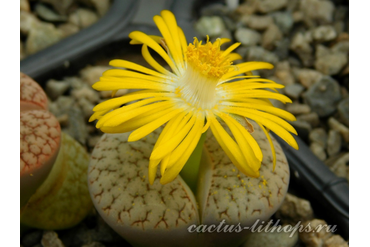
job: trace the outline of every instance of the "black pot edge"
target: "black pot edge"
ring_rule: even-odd
[[[273,134],[283,149],[289,164],[291,172],[291,181],[304,189],[310,199],[311,197],[317,202],[313,205],[315,213],[318,212],[329,223],[335,223],[338,227],[338,232],[347,240],[349,236],[349,184],[347,180],[334,174],[328,167],[311,152],[309,148],[299,137],[295,137],[299,147],[299,150],[295,150],[279,137],[275,134]]]

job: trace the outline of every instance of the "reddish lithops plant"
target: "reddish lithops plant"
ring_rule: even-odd
[[[36,82],[26,75],[21,72],[20,75],[20,159],[20,187],[21,191],[20,202],[20,207],[24,206],[32,195],[47,177],[53,165],[58,154],[61,140],[61,129],[58,121],[51,113],[47,111],[47,97],[41,87]]]
[[[89,196],[86,180],[87,180],[87,169],[89,157],[86,151],[77,141],[62,132],[58,121],[47,109],[47,97],[42,89],[36,82],[26,75],[21,73],[20,78],[20,169],[21,223],[28,226],[45,229],[62,229],[74,226],[82,220],[93,206]]]
[[[39,109],[47,110],[47,97],[43,90],[38,84],[38,83],[26,75],[24,73],[20,72],[20,108],[21,112],[24,111],[30,110]]]
[[[47,178],[31,197],[21,215],[21,223],[28,226],[44,229],[63,229],[71,227],[77,224],[84,219],[92,207],[92,203],[89,194],[87,184],[87,172],[89,157],[87,153],[79,143],[71,137],[62,132],[61,145],[58,156]]]
[[[26,204],[28,200],[47,177],[57,157],[59,151],[61,140],[61,131],[59,123],[55,117],[51,113],[44,110],[30,110],[32,111],[21,112],[20,117],[20,178],[21,200],[21,207]]]

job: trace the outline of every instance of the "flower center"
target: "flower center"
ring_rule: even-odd
[[[219,79],[223,75],[229,71],[231,63],[227,57],[221,55],[224,53],[220,49],[220,40],[218,40],[212,44],[212,43],[207,40],[206,44],[202,45],[202,41],[198,42],[197,38],[195,38],[194,43],[188,45],[186,53],[188,64],[192,64],[193,68],[205,76],[214,78]]]
[[[197,108],[201,108],[202,110],[211,109],[216,105],[216,87],[219,80],[224,74],[228,72],[232,64],[227,57],[222,56],[223,51],[220,50],[220,44],[219,40],[213,43],[213,44],[207,40],[206,44],[202,45],[202,41],[200,42],[195,38],[194,43],[189,45],[186,52],[187,60],[187,69],[179,82],[179,86],[176,92],[187,103]]]

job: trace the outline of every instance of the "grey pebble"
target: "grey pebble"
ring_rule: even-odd
[[[288,85],[284,88],[284,91],[286,95],[293,99],[298,99],[301,93],[303,92],[304,88],[302,85],[295,83],[294,84]]]
[[[301,198],[289,193],[288,192],[282,204],[276,213],[277,218],[281,219],[281,221],[285,224],[295,224],[299,221],[306,221],[312,219],[313,219],[313,210],[309,201],[305,199]]]
[[[87,129],[86,126],[86,122],[83,113],[80,109],[79,107],[73,107],[67,110],[68,117],[68,126],[63,130],[67,133],[82,144],[85,145],[88,135]]]
[[[275,12],[271,14],[276,25],[278,26],[282,33],[287,34],[288,34],[292,27],[294,23],[293,17],[290,11],[285,11],[281,12]]]
[[[252,29],[257,30],[264,30],[268,28],[272,23],[273,25],[273,19],[271,16],[267,15],[242,15],[239,21],[246,26]]]
[[[286,60],[289,56],[289,52],[290,40],[287,38],[283,38],[283,39],[276,41],[275,44],[276,48],[275,46],[274,54],[280,59],[278,60]]]
[[[271,24],[265,31],[262,36],[262,47],[263,47],[268,50],[271,50],[276,47],[276,42],[282,39],[283,35],[278,26],[274,24]]]
[[[326,148],[328,139],[328,136],[326,132],[323,128],[316,128],[312,130],[309,135],[309,140],[312,142],[314,142],[320,145],[324,148]]]
[[[258,8],[258,10],[262,13],[267,13],[278,10],[283,8],[287,5],[288,1],[289,0],[257,0]]]
[[[70,23],[65,23],[58,26],[58,30],[63,38],[67,37],[76,33],[80,30],[80,28],[74,24]]]
[[[333,16],[335,8],[334,4],[330,1],[326,0],[302,0],[300,3],[300,10],[303,14],[304,15],[304,19],[307,25],[311,25],[326,24],[331,23],[333,20]]]
[[[279,60],[277,56],[272,52],[268,51],[261,47],[257,46],[251,46],[253,47],[248,47],[248,48],[245,55],[245,59],[248,61],[262,61],[267,62],[272,64],[276,64]]]
[[[293,51],[298,55],[302,62],[306,67],[310,67],[313,64],[314,60],[313,53],[313,49],[310,44],[311,40],[312,42],[312,38],[311,36],[300,32],[295,34],[292,40],[290,45],[290,49]]]
[[[349,180],[349,165],[348,167],[349,161],[349,154],[348,152],[346,153],[341,153],[334,156],[333,156],[325,161],[325,163],[337,176],[347,178],[345,179]]]
[[[62,36],[53,24],[41,22],[34,27],[29,31],[29,35],[28,35],[26,43],[26,48],[27,54],[33,54],[59,41],[62,37]]]
[[[298,136],[299,136],[304,139],[307,139],[312,129],[311,124],[303,120],[297,120],[289,123],[297,130]]]
[[[349,41],[345,40],[338,42],[330,48],[331,52],[336,53],[342,53],[346,55],[350,54],[349,53]]]
[[[332,53],[325,55],[321,56],[317,58],[314,65],[316,69],[326,75],[335,75],[339,73],[348,62],[348,57],[347,55],[340,52],[334,52],[336,53]]]
[[[251,29],[240,27],[239,29],[238,27],[235,33],[235,39],[243,45],[246,46],[253,46],[259,44],[261,41],[261,34]]]
[[[305,88],[309,88],[316,82],[320,81],[323,76],[323,74],[315,70],[311,69],[303,68],[305,69],[300,69],[295,71],[297,72],[293,74],[295,74],[297,79]],[[293,72],[295,72],[294,69]]]
[[[20,32],[24,35],[28,35],[28,34],[32,28],[33,30],[40,22],[38,18],[30,12],[20,10]]]
[[[57,99],[58,97],[62,95],[69,89],[70,85],[68,82],[63,81],[59,81],[52,79],[50,79],[46,84],[45,91],[49,97],[53,100]]]
[[[293,102],[292,104],[288,104],[286,107],[286,110],[291,113],[295,115],[306,114],[304,113],[309,113],[311,110],[310,106],[309,106],[305,104],[295,103]]]
[[[329,25],[324,25],[322,26],[317,27],[311,31],[312,38],[317,42],[325,42],[333,40],[338,36],[334,27]]]
[[[348,127],[349,127],[349,98],[345,98],[338,104],[337,108],[339,115],[340,121]]]
[[[195,29],[205,38],[207,34],[211,37],[219,37],[225,28],[226,28],[224,23],[221,17],[217,16],[203,16],[197,21],[195,25]]]
[[[332,156],[340,152],[341,146],[341,136],[339,132],[335,130],[331,129],[329,132],[327,143],[327,152],[329,156]]]
[[[68,20],[67,16],[63,16],[58,14],[43,4],[39,3],[37,3],[34,10],[37,15],[42,19],[46,21],[53,22],[64,22]]]
[[[346,143],[349,143],[349,128],[346,126],[340,123],[339,121],[332,117],[330,117],[328,121],[328,124],[330,128],[339,132]]]
[[[41,241],[42,246],[45,247],[64,247],[64,245],[62,241],[58,238],[58,234],[56,232],[49,230],[45,231],[44,232]]]
[[[20,0],[20,9],[21,11],[25,11],[29,12],[30,10],[30,6],[28,0]]]
[[[98,21],[98,15],[94,12],[88,9],[80,8],[79,8],[69,16],[69,22],[79,27],[80,28],[85,28],[91,25],[97,21]]]
[[[263,247],[267,246],[272,247],[278,247],[282,246],[287,247],[293,247],[298,241],[298,232],[288,231],[278,231],[279,228],[276,226],[274,226],[268,229],[272,231],[270,232],[261,231],[263,232],[257,232],[248,236],[245,242],[242,246],[243,247]],[[288,225],[286,229],[294,229],[292,225]]]
[[[98,92],[86,85],[78,89],[75,89],[71,91],[71,95],[77,100],[84,98],[88,100],[88,101],[92,103],[96,103],[99,102],[100,98]]]
[[[311,108],[313,112],[314,111],[321,117],[325,117],[329,116],[335,112],[337,104],[341,99],[341,94],[339,84],[332,78],[328,76],[324,76],[320,80],[310,87],[303,95],[304,99]]]
[[[52,5],[53,7],[58,13],[63,15],[67,13],[67,12],[73,4],[76,1],[72,0],[41,0],[41,2],[47,3]]]
[[[325,161],[325,160],[327,157],[327,155],[326,155],[324,147],[322,147],[319,143],[313,142],[310,145],[310,149],[314,155],[320,159],[321,161]]]
[[[302,114],[298,116],[297,115],[297,120],[304,121],[304,122],[308,122],[311,126],[313,128],[319,127],[320,121],[318,114],[315,112],[311,112],[306,114]]]

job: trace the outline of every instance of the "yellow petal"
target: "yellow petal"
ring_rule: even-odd
[[[235,142],[228,134],[220,124],[215,118],[209,118],[211,121],[210,127],[216,139],[222,148],[233,163],[239,170],[248,176],[254,177],[258,177],[259,175],[259,171],[257,171],[249,166],[254,164],[248,164],[243,155],[239,147]]]
[[[285,129],[280,125],[275,122],[263,117],[261,117],[260,112],[257,114],[252,114],[249,112],[244,111],[246,110],[241,110],[235,107],[228,107],[223,109],[223,111],[244,116],[253,120],[257,122],[258,123],[260,123],[270,129],[278,135],[291,146],[296,149],[298,149],[298,145],[292,135]],[[292,127],[288,129],[291,129],[293,133],[297,133],[296,132]]]
[[[272,114],[266,112],[262,112],[255,109],[242,108],[238,108],[240,109],[248,115],[247,117],[251,116],[252,115],[259,116],[259,117],[267,119],[281,126],[285,129],[297,135],[297,133],[295,129],[287,122],[279,117],[276,116]],[[276,109],[278,109],[277,107]]]
[[[264,83],[252,83],[254,82],[243,85],[236,85],[232,87],[225,87],[225,84],[222,84],[223,87],[224,85],[224,89],[223,89],[225,93],[229,93],[240,94],[247,93],[251,94],[252,93],[251,90],[254,90],[259,89],[266,90],[263,88],[270,88],[268,89],[278,88],[282,88],[285,86],[280,86],[280,84]],[[230,83],[225,83],[228,84]]]
[[[181,64],[183,68],[183,65],[181,57],[181,50],[182,49],[178,50],[175,44],[169,29],[165,22],[161,16],[156,15],[156,16],[153,17],[153,19],[159,30],[163,36],[167,46],[177,66],[181,66]],[[176,31],[177,33],[177,28],[173,29],[175,30],[171,30],[172,32]]]
[[[254,89],[252,90],[246,91],[242,93],[235,92],[231,93],[231,92],[226,93],[224,100],[235,101],[239,101],[244,102],[245,99],[250,98],[269,99],[275,99],[280,101],[283,103],[292,103],[291,99],[284,95],[279,93],[276,93],[265,90]]]
[[[156,43],[160,44],[162,39],[163,39],[163,37],[155,35],[148,35],[149,37],[153,39]],[[136,40],[132,40],[131,39],[130,44],[135,45],[143,44],[143,43]]]
[[[259,123],[257,123],[261,128],[266,136],[268,140],[270,145],[271,151],[273,158],[273,170],[275,170],[276,162],[276,155],[275,148],[272,141],[270,136],[269,134],[264,127],[265,126],[263,126]]]
[[[232,53],[227,56],[227,57],[230,61],[241,60],[243,58],[240,54],[236,53]]]
[[[232,102],[224,101],[226,102],[222,102],[221,105],[230,106],[234,106],[239,107],[242,109],[262,110],[263,111],[277,116],[287,120],[290,121],[295,121],[296,119],[294,115],[286,111],[276,107],[272,106],[265,105],[259,104],[248,103],[242,102]]]
[[[166,108],[168,109],[163,109],[159,111],[157,109],[150,111],[149,111],[144,114],[138,116],[119,125],[112,127],[106,126],[102,126],[101,129],[104,133],[123,133],[135,130],[159,118],[173,110],[172,108]]]
[[[239,43],[235,43],[229,47],[222,53],[221,57],[224,57],[228,55],[239,46],[240,46],[241,43],[237,42]]]
[[[210,125],[210,122],[207,118],[206,123],[203,127],[202,130],[202,134],[207,131]]]
[[[154,151],[161,143],[165,142],[170,139],[176,128],[182,128],[183,125],[185,125],[184,121],[180,121],[183,120],[187,121],[189,119],[187,118],[183,119],[186,114],[184,111],[176,116],[171,119],[165,126],[157,140],[153,149]],[[164,157],[162,161],[160,159],[156,160],[150,160],[149,169],[149,180],[151,184],[154,182],[157,167],[159,163],[160,161],[161,163],[161,172],[162,176],[165,170],[169,160],[169,158],[171,154],[169,154],[165,157]],[[172,111],[172,107],[170,110]]]
[[[180,39],[178,32],[177,23],[176,19],[174,15],[171,11],[166,10],[162,10],[164,11],[161,11],[161,15],[168,29],[174,43],[174,48],[178,57],[180,64],[178,64],[178,67],[181,63],[182,68],[184,68],[184,64],[183,59],[181,46]]]
[[[159,97],[157,98],[150,98],[142,100],[139,101],[125,106],[123,106],[108,113],[103,116],[97,123],[96,127],[99,128],[105,124],[105,122],[112,118],[113,118],[120,115],[121,114],[125,114],[125,112],[129,112],[134,109],[138,108],[144,105],[152,103],[158,101],[169,99],[170,98]]]
[[[89,122],[91,122],[97,119],[100,119],[102,115],[103,115],[110,111],[112,108],[104,110],[94,112],[90,118],[89,117]]]
[[[160,161],[161,160],[150,160],[149,163],[148,171],[148,175],[149,183],[152,185],[154,182],[156,175],[157,167]]]
[[[171,139],[171,138],[177,130],[182,128],[187,123],[191,116],[191,114],[186,114],[188,113],[184,112],[176,116],[168,122],[158,138],[156,143],[153,149],[154,150],[163,143],[166,142]]]
[[[126,77],[133,78],[144,79],[150,81],[158,82],[163,83],[169,83],[169,80],[160,77],[142,74],[143,73],[138,73],[133,71],[118,69],[112,69],[105,71],[103,74],[103,76],[110,77],[121,77],[125,78]]]
[[[120,67],[137,71],[147,74],[164,78],[167,78],[167,76],[145,67],[132,62],[127,61],[125,60],[116,59],[111,61],[110,61],[109,65],[116,67]]]
[[[161,174],[162,177],[165,172],[165,170],[166,170],[169,163],[171,157],[171,153],[167,155],[162,159],[161,164],[160,170]]]
[[[130,39],[136,40],[140,42],[141,42],[154,50],[166,61],[173,71],[177,74],[179,74],[177,68],[166,52],[161,48],[159,44],[154,41],[154,40],[144,33],[139,31],[134,31],[129,34]]]
[[[156,61],[151,55],[146,44],[145,43],[142,47],[142,54],[144,58],[148,63],[151,66],[159,72],[168,76],[175,76],[174,74],[167,70]]]
[[[123,123],[133,118],[152,110],[157,109],[164,109],[165,107],[169,107],[173,106],[173,102],[168,101],[164,101],[162,102],[158,102],[140,107],[138,107],[129,111],[126,111],[125,107],[123,107],[117,110],[112,111],[112,116],[109,116],[107,120],[102,123],[105,127],[106,126],[114,127]],[[127,107],[131,106],[132,105],[128,105]],[[114,112],[117,113],[113,115]],[[109,112],[106,116],[110,114]],[[104,116],[101,120],[103,120]]]
[[[272,69],[273,67],[273,65],[269,63],[263,62],[246,62],[237,65],[235,66],[239,69],[238,70],[229,72],[222,76],[220,80],[224,80],[231,77],[235,76],[239,74],[245,73],[250,71],[262,69]]]
[[[196,116],[193,116],[190,120],[190,121],[186,123],[184,127],[178,129],[170,139],[157,147],[155,150],[154,148],[150,158],[151,159],[161,159],[169,153],[173,151],[182,141],[189,132],[190,130],[194,125],[196,120]]]
[[[183,109],[174,109],[173,111],[147,124],[132,132],[129,137],[128,140],[130,142],[136,141],[140,139],[149,134],[159,127],[167,122],[171,119],[176,115],[180,113]]]
[[[261,150],[257,142],[247,130],[234,119],[226,114],[220,113],[222,114],[218,114],[222,119],[229,127],[234,137],[238,143],[240,148],[243,150],[242,154],[244,155],[248,163],[251,164],[255,163],[257,161],[253,158],[257,158],[259,161],[256,166],[252,166],[252,169],[257,169],[257,171],[260,167],[260,162],[262,161],[263,155]]]
[[[187,43],[186,38],[183,31],[179,26],[178,28],[178,33],[180,41],[183,54],[183,59],[184,57],[185,62],[187,62],[187,57],[185,53],[186,53],[187,49]]]
[[[237,76],[231,77],[227,79],[221,80],[217,83],[217,87],[218,86],[226,82],[232,81],[238,79],[253,78],[259,78],[259,76],[257,75],[245,75],[243,76]]]
[[[158,97],[165,96],[169,96],[172,94],[170,93],[164,93],[160,92],[158,92],[144,93],[137,94],[139,93],[131,94],[127,94],[123,96],[116,98],[107,100],[97,105],[93,108],[93,111],[102,111],[110,109],[113,109],[129,102],[146,98]]]
[[[106,91],[124,89],[150,89],[161,90],[166,91],[173,88],[171,85],[164,84],[146,80],[133,78],[126,79],[109,77],[109,78],[105,77],[101,77],[99,82],[95,83],[92,87],[96,90],[101,91]]]
[[[177,176],[184,166],[197,145],[201,136],[201,131],[203,124],[204,120],[200,119],[197,119],[196,123],[186,137],[181,143],[171,154],[170,160],[166,170],[161,178],[160,183],[162,184],[166,184],[172,181]]]
[[[225,43],[227,43],[231,41],[231,39],[225,38],[220,38],[220,46],[224,44]]]

